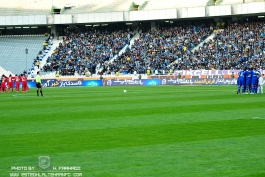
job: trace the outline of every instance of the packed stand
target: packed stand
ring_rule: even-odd
[[[43,68],[44,72],[53,71],[59,71],[60,75],[73,75],[76,73],[83,76],[86,72],[90,72],[92,74],[96,73],[102,67],[104,62],[108,61],[114,57],[126,44],[128,44],[132,36],[132,32],[126,31],[116,31],[111,33],[107,31],[100,32],[95,30],[93,33],[92,31],[86,32],[77,32],[79,33],[70,32],[63,38],[63,42],[55,49],[53,54],[47,59],[46,63]]]
[[[264,48],[265,24],[263,20],[259,22],[245,22],[241,24],[239,23],[233,23],[226,28],[222,31],[217,33],[216,37],[206,43],[196,51],[194,51],[192,55],[185,57],[178,62],[178,64],[175,64],[176,69],[205,69],[209,70],[213,69],[224,70],[234,69],[238,70],[241,69],[254,67],[260,69],[265,69],[264,57],[265,47]]]
[[[195,47],[209,36],[212,32],[208,26],[201,24],[203,25],[195,26],[191,25],[184,27],[164,27],[156,29],[151,30],[145,33],[140,33],[140,38],[135,41],[131,48],[127,48],[126,52],[120,56],[112,63],[105,62],[103,73],[108,74],[112,74],[117,72],[125,74],[130,74],[137,73],[141,74],[146,73],[148,69],[151,73],[162,74],[168,73],[170,69],[172,69],[169,65],[174,61],[187,56],[191,55],[191,50]]]

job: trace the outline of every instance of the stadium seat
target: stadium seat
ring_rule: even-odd
[[[37,55],[39,51],[42,47],[42,42],[48,37],[40,36],[27,36],[29,37],[23,36],[13,36],[11,37],[10,35],[3,38],[5,39],[0,41],[0,48],[1,46],[0,54],[2,57],[0,61],[0,66],[1,66],[7,70],[9,70],[13,73],[21,73],[25,70],[26,66],[26,58],[27,60],[27,68],[31,68],[32,62],[33,64],[33,60]],[[25,54],[25,48],[28,48],[28,55]]]

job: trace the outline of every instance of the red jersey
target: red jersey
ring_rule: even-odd
[[[20,82],[21,81],[21,77],[20,76],[16,76],[15,79],[16,82]]]
[[[7,80],[7,78],[6,77],[2,77],[2,84],[4,84]]]
[[[11,83],[12,81],[12,76],[8,77],[8,82]]]
[[[21,79],[22,82],[26,82],[27,80],[25,76],[22,76]]]

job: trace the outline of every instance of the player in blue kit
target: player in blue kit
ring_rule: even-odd
[[[237,94],[240,94],[241,92],[241,87],[242,89],[242,93],[244,93],[245,78],[245,69],[241,71],[238,73],[237,85],[238,87]]]
[[[245,78],[246,76],[245,80],[246,78],[245,86],[246,84],[246,92],[244,93],[248,93],[246,94],[251,93],[251,81],[252,79],[251,70],[248,70],[244,73],[246,73]]]
[[[258,77],[260,74],[260,72],[255,69],[252,69],[251,72],[251,78],[252,76],[251,83],[251,94],[256,94],[257,93],[258,83]]]

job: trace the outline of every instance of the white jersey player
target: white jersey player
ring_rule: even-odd
[[[257,93],[259,93],[263,94],[263,77],[261,74],[258,80],[258,89]]]

